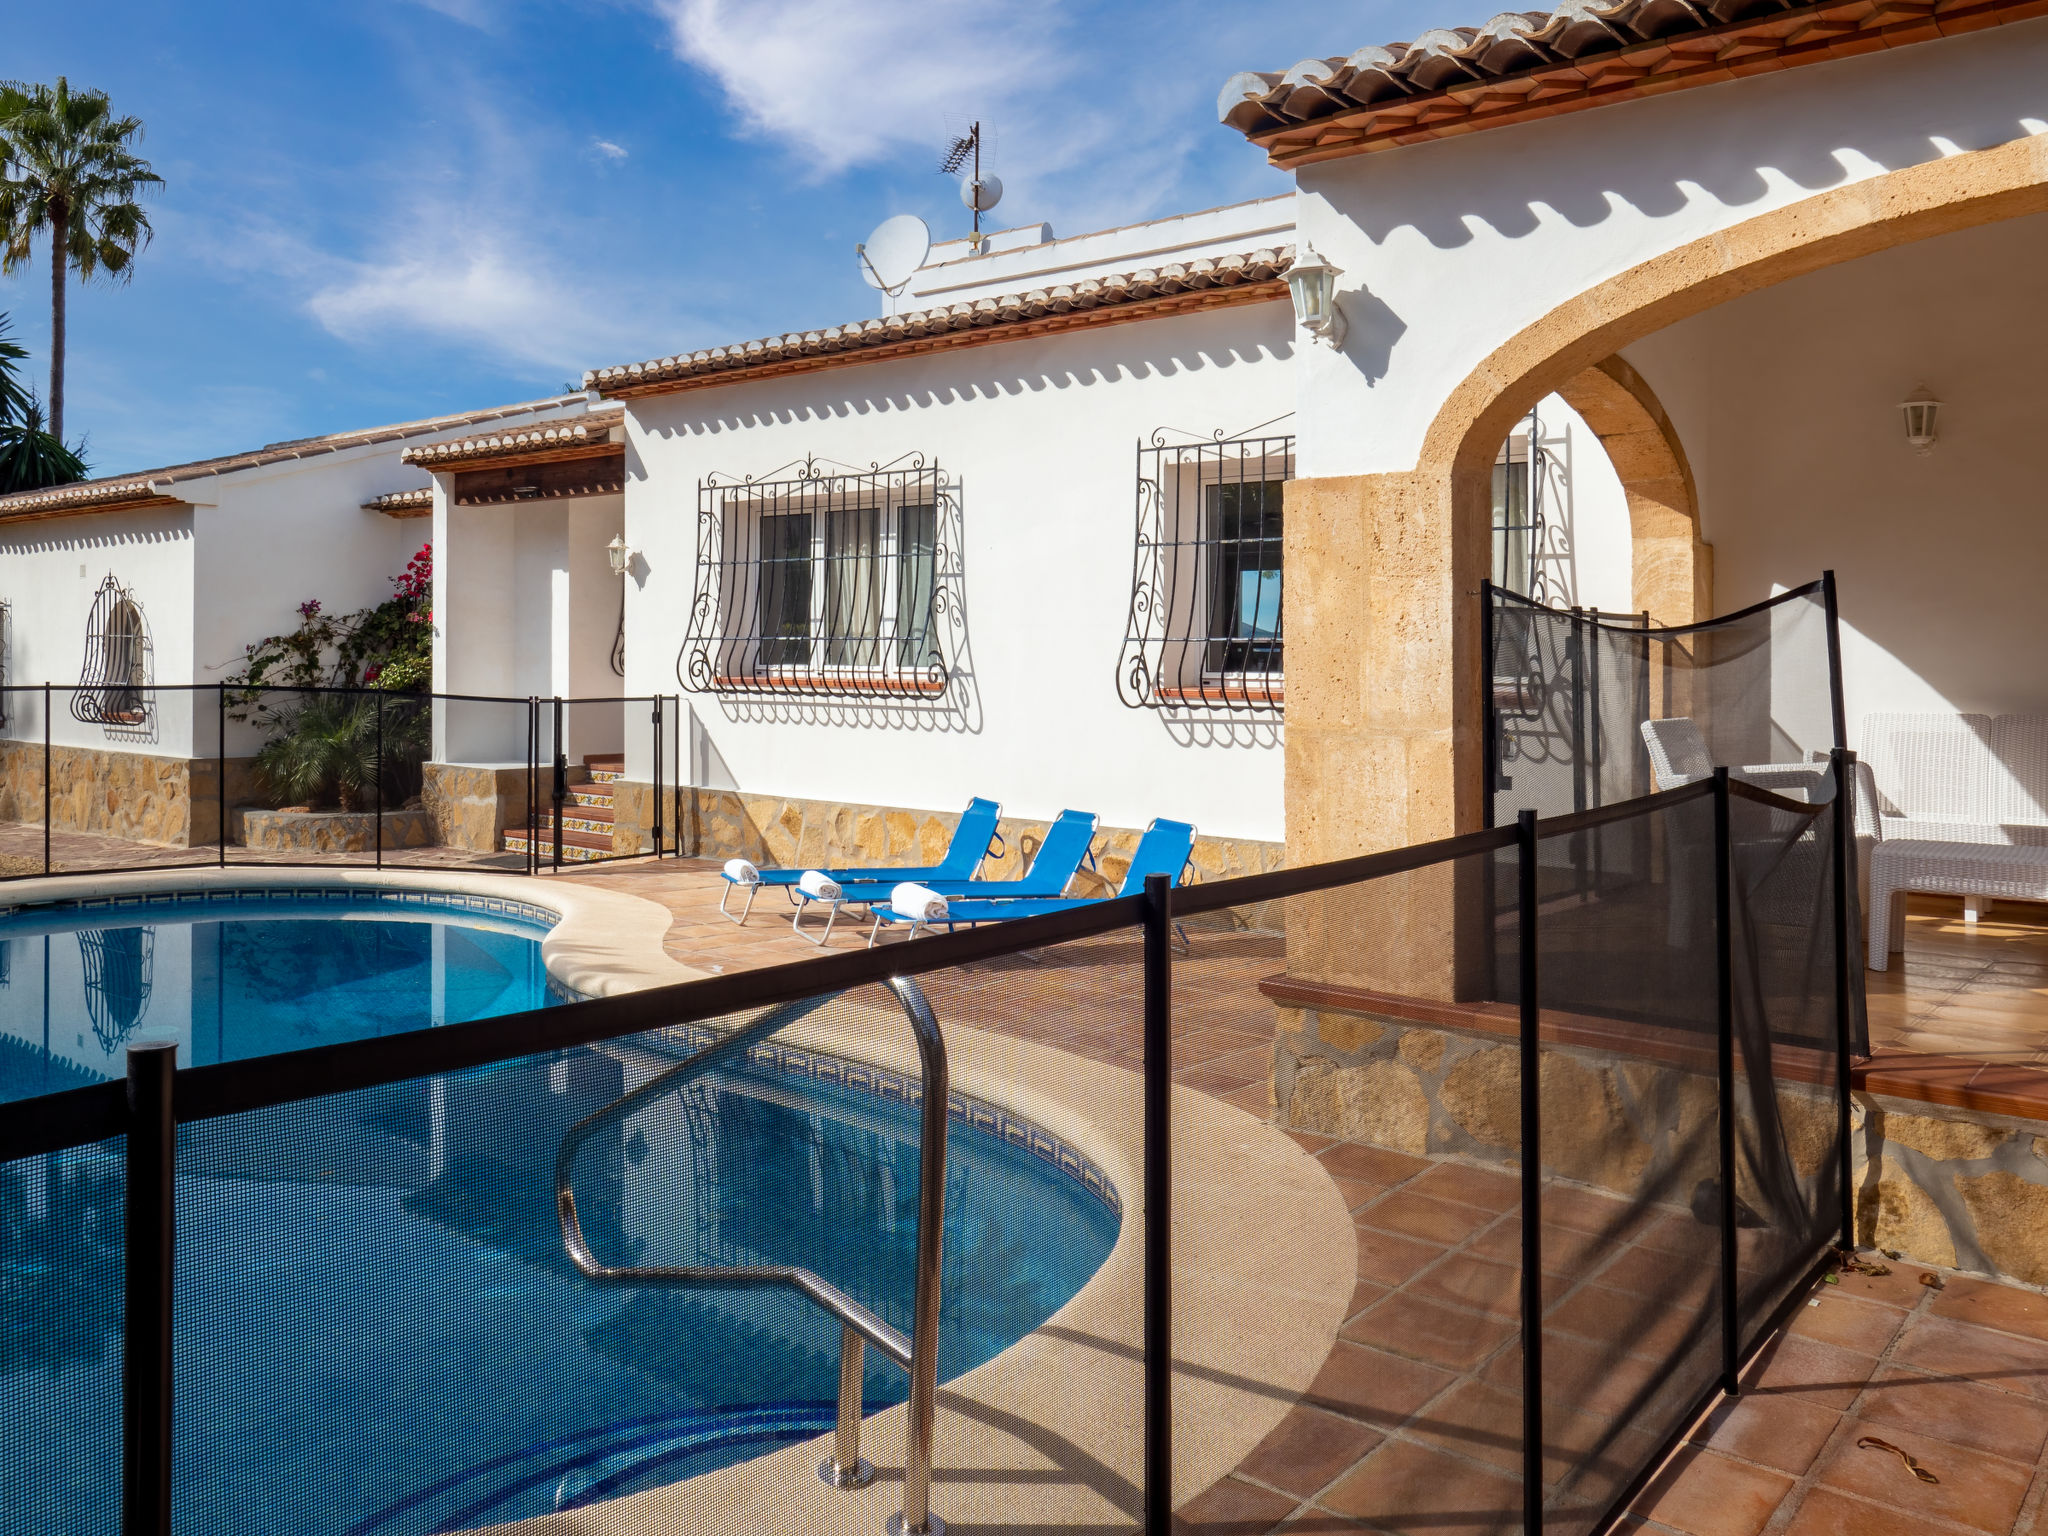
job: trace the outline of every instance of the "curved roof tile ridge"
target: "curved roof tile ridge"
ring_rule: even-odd
[[[1345,56],[1303,60],[1284,72],[1242,71],[1227,79],[1218,98],[1218,119],[1266,148],[1273,164],[1292,167],[1759,73],[2026,19],[2042,11],[2042,0],[1562,0],[1550,11],[1500,12],[1480,26],[1434,28],[1409,41],[1362,47]]]
[[[590,370],[583,375],[586,387],[604,391],[629,391],[797,359],[859,352],[900,345],[907,340],[1027,323],[1045,316],[1147,303],[1194,290],[1231,288],[1267,283],[1282,276],[1293,262],[1293,245],[1166,263],[1133,271],[1052,284],[1003,295],[940,305],[895,315]]]

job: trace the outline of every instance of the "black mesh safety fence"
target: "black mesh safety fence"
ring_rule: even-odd
[[[681,851],[683,711],[677,696],[515,697],[410,692],[367,686],[148,685],[127,688],[55,684],[0,688],[0,879],[231,866],[433,868],[528,873]]]
[[[21,1081],[0,1127],[8,1334],[5,1525],[54,1530],[427,1536],[454,1531],[874,1531],[885,1524],[1115,1532],[1278,1509],[1316,1526],[1592,1533],[1614,1515],[1772,1328],[1843,1230],[1850,949],[1840,794],[1791,799],[1721,774],[1638,800],[1347,861],[1186,887],[668,988],[246,1060],[208,1059],[187,1040],[154,1136],[139,1050],[127,1086],[17,1040]],[[175,1409],[162,1511],[151,1504],[148,1445],[160,1429],[146,1322],[168,1295]],[[147,1242],[156,1178],[174,1165],[175,1267]]]
[[[99,1536],[119,1529],[122,1455],[122,1393],[124,1137],[0,1162],[0,1514],[5,1528],[61,1536]],[[9,1078],[41,1072],[32,1050],[12,1040],[0,1042]]]

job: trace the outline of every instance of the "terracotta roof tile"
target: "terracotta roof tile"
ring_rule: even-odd
[[[1410,41],[1368,46],[1347,55],[1305,60],[1286,71],[1242,71],[1225,82],[1218,100],[1219,119],[1267,149],[1273,164],[1292,167],[1732,78],[1890,47],[2039,15],[2042,0],[1568,0],[1554,11],[1503,12],[1478,27],[1432,29]]]
[[[1179,294],[1268,283],[1284,275],[1294,256],[1290,246],[1178,262],[916,311],[593,370],[584,375],[585,386],[609,393],[630,393],[667,384],[806,359],[858,361],[858,353],[901,347],[906,341],[1025,324],[1042,317],[1136,306]]]
[[[432,485],[387,493],[376,497],[362,504],[363,510],[372,511],[395,517],[412,517],[432,515],[434,493]]]
[[[175,465],[125,476],[88,480],[57,487],[0,496],[0,521],[58,515],[113,507],[177,502],[177,485],[236,471],[390,441],[396,441],[515,416],[524,416],[583,398],[579,395],[569,395],[364,429],[269,444],[257,450]]]
[[[402,461],[433,470],[456,467],[480,461],[520,457],[609,444],[625,416],[622,407],[595,410],[579,417],[525,424],[476,435],[423,444],[402,451]]]

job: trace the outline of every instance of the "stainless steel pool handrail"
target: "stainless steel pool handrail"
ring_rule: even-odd
[[[576,1154],[593,1135],[678,1087],[696,1075],[817,1010],[837,994],[786,1002],[695,1052],[569,1128],[559,1148],[555,1171],[557,1210],[566,1254],[584,1277],[607,1283],[688,1288],[787,1288],[805,1296],[843,1325],[834,1450],[818,1472],[835,1487],[860,1487],[873,1480],[873,1468],[858,1457],[866,1342],[909,1375],[903,1509],[886,1523],[890,1536],[944,1536],[945,1524],[929,1508],[936,1401],[937,1343],[940,1302],[948,1090],[947,1062],[943,1038],[929,1003],[912,979],[893,976],[886,981],[905,1009],[917,1044],[922,1079],[912,1332],[909,1339],[817,1274],[797,1266],[608,1266],[595,1256],[581,1228],[570,1175]]]

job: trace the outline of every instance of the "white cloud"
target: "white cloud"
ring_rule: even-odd
[[[1049,88],[1068,71],[1055,37],[1063,19],[1059,4],[1018,5],[1000,0],[898,0],[870,5],[828,0],[649,0],[668,23],[677,55],[716,79],[748,131],[783,141],[807,157],[821,175],[884,159],[910,147],[929,147],[936,163],[946,117],[973,113],[1001,117],[1012,107]]]
[[[629,151],[613,141],[599,138],[593,140],[593,148],[606,159],[616,162],[625,161],[628,157]]]

